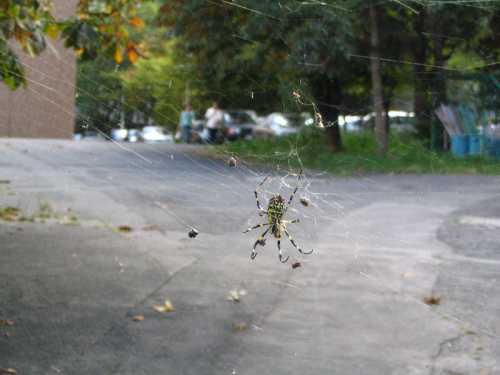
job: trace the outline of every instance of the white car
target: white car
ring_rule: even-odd
[[[127,138],[128,134],[128,130],[123,128],[113,128],[115,129],[111,129],[111,138],[115,141],[125,141]]]
[[[296,133],[302,130],[304,127],[314,125],[314,120],[309,113],[272,113],[266,118],[265,125],[271,132],[274,135],[278,137]]]
[[[173,142],[173,138],[171,134],[166,133],[164,128],[159,126],[145,126],[142,131],[141,138],[146,142]]]

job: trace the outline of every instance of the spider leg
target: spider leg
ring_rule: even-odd
[[[282,257],[283,258],[281,247],[280,245],[281,239],[278,239],[277,244],[277,246],[279,251],[278,255],[279,257],[279,261],[282,263],[286,263],[288,261],[289,257],[288,255],[283,261]]]
[[[252,230],[266,226],[271,225],[268,223],[261,223],[263,224],[258,224],[252,227],[250,227],[243,232],[243,233],[247,233],[251,231]]]
[[[258,210],[259,210],[261,215],[262,215],[263,210],[264,211],[259,200],[258,191],[261,186],[266,182],[269,176],[266,176],[262,182],[258,185],[254,192],[255,197]]]
[[[290,196],[286,206],[284,210],[284,214],[286,213],[293,200],[294,197],[299,188],[298,184]],[[297,183],[300,181],[303,174],[303,171],[301,170],[298,176],[298,180]]]
[[[251,255],[251,259],[254,260],[257,255],[256,249],[257,245],[259,245],[264,246],[265,242],[264,241],[265,235],[269,232],[270,228],[269,226],[261,235],[260,235],[254,244],[253,247]]]
[[[303,251],[296,243],[292,237],[286,229],[284,231],[287,237],[294,247],[302,254],[308,255],[312,253],[314,251],[312,250],[311,250],[307,252]]]

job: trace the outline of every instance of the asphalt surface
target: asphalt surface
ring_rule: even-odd
[[[309,199],[308,208],[295,199],[288,216],[301,218],[301,223],[289,225],[290,231],[305,250],[314,249],[313,255],[302,256],[284,239],[281,247],[291,258],[287,264],[279,264],[275,240],[270,237],[253,262],[248,258],[259,231],[241,234],[249,226],[264,220],[257,215],[253,191],[268,172],[242,164],[232,169],[224,161],[205,158],[203,148],[166,145],[116,145],[105,142],[0,140],[0,208],[13,207],[21,209],[15,221],[0,221],[0,368],[16,370],[18,374],[393,374],[500,374],[500,178],[471,176],[408,176],[390,175],[340,179],[310,173],[296,196]],[[276,172],[263,186],[262,202],[277,190],[287,197],[296,182],[293,176],[281,179],[286,171]],[[154,309],[168,298],[176,311],[160,313]],[[194,240],[187,235],[192,227],[200,233]],[[236,290],[239,303],[227,297]],[[290,265],[299,260],[302,266],[294,269]]]

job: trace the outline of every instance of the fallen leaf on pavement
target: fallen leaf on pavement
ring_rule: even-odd
[[[128,233],[132,231],[132,228],[130,226],[126,225],[123,225],[118,227],[118,231],[124,233]]]
[[[230,291],[227,297],[228,302],[229,301],[236,302],[240,302],[240,295],[238,291],[239,290],[234,290]]]
[[[238,164],[238,162],[236,158],[232,157],[230,157],[227,162],[227,164],[231,167],[236,167]]]
[[[5,221],[10,221],[10,222],[18,220],[21,214],[21,212],[19,208],[13,207],[2,207],[4,208],[0,208],[0,219],[4,220]]]
[[[248,326],[247,324],[243,322],[238,322],[240,323],[233,323],[233,331],[238,332],[242,332],[248,330]]]
[[[0,319],[0,326],[11,326],[15,325],[15,322],[12,320],[5,319],[4,321],[4,319]]]
[[[428,305],[439,305],[441,302],[441,297],[432,295],[428,297],[426,297],[422,300]]]
[[[166,299],[164,304],[162,305],[154,305],[153,308],[158,312],[163,313],[170,312],[174,312],[175,310],[174,306],[173,305],[169,299]]]
[[[236,302],[240,302],[241,298],[247,294],[246,290],[239,290],[235,289],[237,290],[231,290],[228,295],[227,298],[228,301]]]
[[[301,199],[300,197],[300,202],[304,207],[308,207],[310,205],[310,201],[307,198],[303,197]]]
[[[132,318],[133,320],[134,321],[139,322],[144,320],[145,319],[143,315],[137,315]]]
[[[17,374],[17,371],[15,369],[11,368],[0,368],[0,374]]]

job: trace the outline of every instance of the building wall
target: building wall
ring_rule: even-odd
[[[17,52],[27,74],[27,87],[11,91],[0,81],[0,137],[60,138],[71,138],[74,132],[75,114],[75,95],[76,61],[73,51],[65,49],[62,42],[49,40],[52,46],[47,48],[41,55],[33,58],[22,52]],[[57,17],[68,17],[74,13],[77,0],[54,0],[54,12]]]

